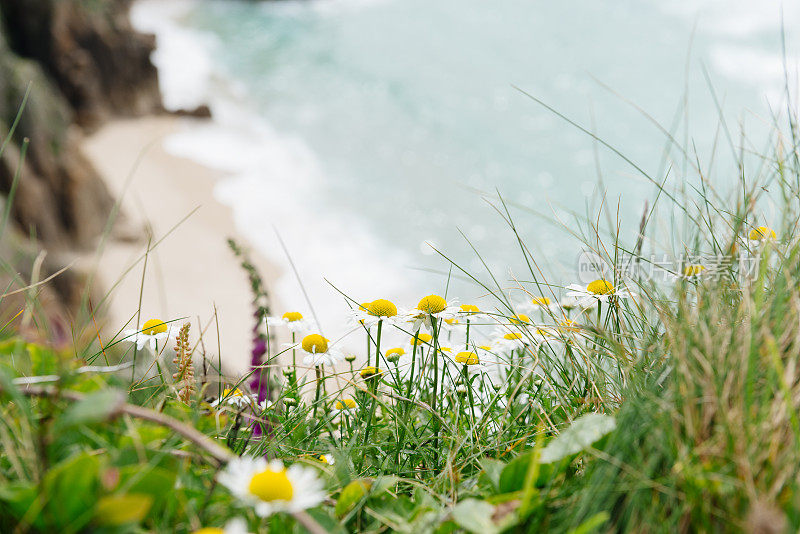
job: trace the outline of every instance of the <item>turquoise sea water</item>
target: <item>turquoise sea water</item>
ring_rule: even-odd
[[[724,190],[734,172],[704,69],[712,83],[735,138],[742,124],[760,149],[770,108],[782,105],[781,2],[696,1],[667,3],[645,0],[547,2],[530,0],[373,0],[250,2],[210,0],[185,3],[176,24],[196,37],[207,59],[182,66],[203,74],[201,96],[211,94],[222,111],[238,105],[237,120],[259,119],[267,140],[252,149],[264,153],[263,161],[251,162],[247,177],[220,191],[221,198],[241,208],[238,218],[257,239],[278,229],[307,272],[330,271],[347,288],[360,292],[359,279],[385,290],[380,274],[347,278],[360,264],[376,271],[388,263],[399,292],[440,289],[444,279],[424,269],[442,270],[446,264],[430,253],[429,241],[470,269],[482,268],[464,235],[507,280],[508,269],[525,278],[514,235],[487,201],[497,204],[498,193],[508,201],[519,231],[545,271],[567,280],[574,269],[578,246],[553,218],[574,229],[571,213],[596,216],[602,201],[613,219],[618,211],[623,234],[633,241],[645,199],[654,196],[654,186],[622,159],[519,91],[525,90],[599,135],[659,180],[669,171],[668,188],[689,183],[687,162],[673,149],[665,152],[666,137],[651,121],[658,121],[683,145],[695,148],[710,181]],[[168,99],[197,93],[199,82],[187,74],[166,81],[185,88],[165,87]],[[787,29],[800,20],[797,10],[783,6]],[[167,29],[161,28],[162,63],[169,63]],[[655,237],[676,240],[670,229],[660,228]],[[789,31],[789,65],[794,69],[793,40]],[[180,60],[161,68],[181,72]],[[713,166],[709,165],[715,139],[719,147]],[[156,3],[148,8],[151,18],[160,9]],[[285,143],[288,149],[275,152],[275,143]]]

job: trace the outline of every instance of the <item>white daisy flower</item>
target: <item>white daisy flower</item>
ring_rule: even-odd
[[[378,299],[371,302],[361,304],[353,313],[354,319],[368,328],[376,325],[381,321],[395,325],[400,324],[405,321],[405,312],[399,312],[395,304],[386,299]]]
[[[514,327],[519,328],[528,327],[533,325],[533,322],[529,316],[525,314],[520,313],[512,317],[502,318],[503,319],[507,319],[508,322],[504,324],[509,324]]]
[[[669,277],[672,279],[678,279],[695,280],[700,278],[705,275],[706,267],[701,264],[688,264],[683,267],[680,273],[669,273]]]
[[[329,465],[334,465],[335,463],[335,459],[332,455],[328,454],[319,454],[321,455],[316,455],[315,454],[314,459],[324,464]]]
[[[455,318],[445,319],[441,322],[441,329],[446,332],[460,331],[466,328],[466,320],[460,317],[453,317]]]
[[[773,241],[777,239],[777,234],[772,228],[764,226],[760,226],[753,229],[749,232],[748,238],[751,245],[756,245],[766,241]]]
[[[574,284],[567,286],[567,297],[573,297],[577,299],[580,307],[587,308],[601,302],[606,302],[613,297],[624,299],[634,296],[626,288],[620,287],[616,287],[610,282],[604,279],[598,279],[585,286]]]
[[[334,414],[339,415],[346,415],[354,413],[358,411],[358,406],[355,400],[349,397],[345,397],[334,402],[333,409]]]
[[[520,307],[535,312],[540,311],[544,312],[557,310],[561,307],[559,303],[545,296],[540,296],[536,297],[532,297],[529,302],[527,302]]]
[[[417,307],[409,312],[407,317],[407,321],[413,323],[411,330],[416,332],[423,324],[428,330],[432,330],[431,320],[440,320],[455,319],[460,310],[460,307],[453,305],[456,301],[447,302],[443,297],[436,295],[428,295],[420,300]]]
[[[342,361],[344,357],[339,351],[329,346],[329,340],[318,334],[311,334],[304,337],[300,345],[301,349],[306,355],[303,361],[304,365],[311,366],[319,366],[321,365],[332,366]]]
[[[221,397],[213,402],[211,403],[211,407],[216,407],[224,403],[235,407],[238,409],[254,405],[258,398],[252,394],[247,394],[243,392],[237,387],[230,389],[225,389]]]
[[[578,298],[570,296],[566,296],[559,301],[558,304],[559,307],[566,312],[569,312],[576,308],[580,307],[580,301]]]
[[[502,329],[497,331],[495,340],[492,343],[496,353],[502,354],[524,349],[526,347],[543,342],[547,334],[546,330],[539,328],[525,328],[524,330],[512,329],[514,330]]]
[[[478,374],[487,372],[487,368],[477,352],[469,351],[461,351],[454,355],[452,362],[458,370],[462,370],[465,365],[469,374]]]
[[[286,468],[280,460],[273,460],[269,462],[263,458],[240,457],[229,462],[226,468],[218,477],[219,482],[244,503],[254,507],[255,513],[261,517],[267,517],[275,513],[284,512],[294,513],[319,505],[325,498],[323,483],[318,477],[315,469],[296,464]]]
[[[142,325],[141,330],[129,329],[122,332],[123,340],[135,343],[139,351],[147,344],[152,352],[157,351],[158,342],[164,340],[168,339],[170,330],[169,325],[159,319],[149,319]]]
[[[500,334],[493,343],[493,345],[499,353],[505,353],[517,351],[522,349],[529,344],[529,342],[523,333],[516,331],[506,331],[504,332],[500,332]]]
[[[275,327],[286,327],[293,332],[309,331],[312,327],[312,323],[305,319],[300,312],[286,312],[280,317],[267,317],[266,319],[268,326]]]
[[[214,527],[205,527],[193,532],[193,534],[249,534],[246,521],[242,518],[233,518],[225,524],[224,528]]]
[[[388,362],[396,364],[402,357],[407,351],[402,347],[394,347],[386,350],[383,354],[384,359]]]
[[[463,323],[466,319],[472,322],[479,321],[483,321],[489,318],[490,315],[480,310],[478,306],[470,304],[464,304],[459,306],[458,307],[458,314],[459,318]]]

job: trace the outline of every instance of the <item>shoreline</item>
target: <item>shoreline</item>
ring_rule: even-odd
[[[272,290],[281,273],[277,265],[261,255],[236,229],[232,210],[215,199],[214,189],[225,173],[168,153],[163,146],[164,139],[205,120],[162,116],[150,116],[141,118],[112,120],[81,142],[82,152],[95,167],[121,208],[103,250],[91,253],[87,259],[96,265],[95,287],[112,294],[105,304],[106,336],[121,329],[137,312],[141,291],[141,321],[154,317],[167,321],[184,318],[192,323],[190,337],[198,340],[200,321],[206,329],[202,340],[208,352],[217,352],[218,338],[226,372],[242,372],[249,366],[253,320],[252,298],[246,274],[227,245],[227,237],[233,237],[247,248],[270,293],[272,307],[278,309]],[[146,263],[139,258],[147,251],[148,235],[156,244],[148,255],[143,284],[141,271]],[[219,331],[214,320],[215,308],[219,325]]]

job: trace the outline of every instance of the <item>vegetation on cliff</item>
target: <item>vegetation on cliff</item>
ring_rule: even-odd
[[[14,188],[9,224],[2,241],[3,258],[12,260],[14,271],[29,273],[42,250],[48,250],[41,270],[44,277],[58,271],[71,262],[75,251],[91,249],[105,228],[115,202],[101,179],[78,148],[83,130],[94,128],[111,116],[135,116],[162,110],[156,71],[149,58],[154,46],[153,38],[135,33],[128,20],[129,0],[90,2],[75,0],[3,0],[0,4],[0,135],[6,142],[0,158],[0,194],[8,197]],[[72,269],[43,291],[48,293],[50,313],[63,317],[80,312],[83,283],[81,274]],[[17,308],[18,299],[9,299],[0,306],[4,313]],[[0,275],[3,285],[16,282],[6,274]]]

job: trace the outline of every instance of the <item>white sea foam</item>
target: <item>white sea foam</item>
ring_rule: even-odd
[[[158,69],[166,106],[172,109],[186,108],[205,103],[210,105],[214,119],[208,122],[187,121],[183,129],[164,140],[167,152],[225,172],[229,176],[216,186],[215,195],[221,202],[232,207],[236,226],[254,247],[283,268],[283,275],[272,290],[287,307],[308,312],[302,290],[280,245],[278,233],[285,243],[318,315],[325,335],[333,340],[352,327],[346,320],[344,299],[330,284],[334,285],[359,302],[376,298],[413,299],[421,282],[405,267],[411,262],[407,256],[379,241],[359,217],[336,211],[325,202],[323,186],[329,178],[315,154],[302,139],[276,131],[267,121],[248,108],[246,96],[240,86],[220,83],[229,77],[211,61],[214,40],[200,32],[183,28],[179,23],[195,3],[190,0],[142,0],[133,6],[132,19],[139,30],[156,33],[158,49],[152,58]],[[386,224],[389,218],[374,223]]]
[[[658,6],[666,13],[684,18],[689,23],[714,36],[715,42],[710,51],[710,62],[716,72],[730,79],[757,87],[774,108],[785,97],[784,86],[787,71],[790,80],[795,80],[799,56],[789,45],[785,61],[777,41],[782,31],[791,32],[800,25],[800,4],[781,0],[684,0],[673,2],[659,2]],[[762,37],[769,41],[768,47],[759,42]]]

